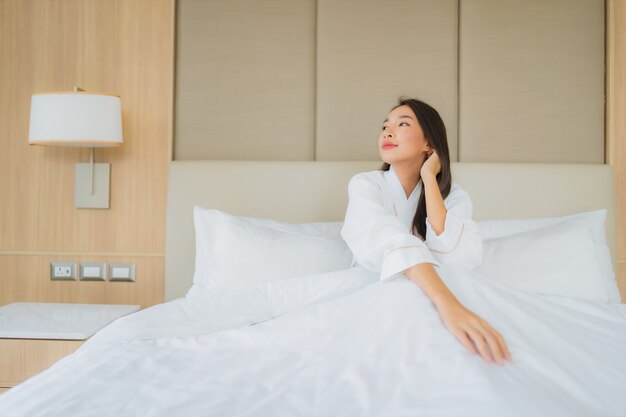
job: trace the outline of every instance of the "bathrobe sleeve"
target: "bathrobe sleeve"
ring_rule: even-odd
[[[419,263],[430,263],[439,266],[438,262],[427,247],[424,241],[410,232],[395,215],[388,213],[384,206],[381,186],[366,176],[357,173],[350,181],[348,188],[349,200],[341,235],[354,255],[356,262],[365,268],[380,273],[380,280],[386,280]]]
[[[425,243],[440,264],[461,264],[466,267],[472,269],[481,265],[483,256],[483,240],[477,223],[472,220],[473,206],[468,193],[456,184],[444,201],[447,211],[444,223],[444,229],[440,236],[436,234],[427,216],[426,221],[426,236]]]

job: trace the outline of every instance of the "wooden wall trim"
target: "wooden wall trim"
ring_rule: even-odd
[[[175,125],[176,103],[176,49],[177,27],[176,23],[177,19],[178,0],[170,0],[170,9],[171,17],[170,19],[171,31],[169,39],[169,47],[171,51],[172,60],[171,65],[171,72],[172,76],[171,85],[171,114],[168,121],[168,137],[169,137],[167,154],[170,162],[174,160],[174,135]]]
[[[165,253],[123,253],[101,252],[65,252],[43,251],[0,251],[0,256],[95,256],[118,257],[164,257]]]
[[[626,302],[626,0],[607,0],[606,7],[606,105],[606,162],[615,168],[617,245],[616,276],[622,297],[622,302]]]

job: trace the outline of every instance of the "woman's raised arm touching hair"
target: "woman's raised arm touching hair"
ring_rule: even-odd
[[[452,185],[451,191],[443,203],[434,177],[423,176],[422,180],[424,184],[428,217],[426,219],[426,232],[425,241],[427,246],[440,264],[460,264],[467,268],[472,269],[479,267],[482,263],[483,255],[483,239],[477,224],[473,219],[473,205],[468,193],[456,184]]]

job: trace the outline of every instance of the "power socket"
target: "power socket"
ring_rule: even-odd
[[[77,280],[76,271],[76,264],[69,262],[50,262],[50,280]]]

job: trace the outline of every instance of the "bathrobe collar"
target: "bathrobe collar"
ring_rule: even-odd
[[[407,198],[401,183],[395,171],[393,166],[390,166],[389,170],[385,172],[385,179],[390,185],[396,197],[396,200],[403,203],[414,203],[418,198],[421,192],[422,185],[422,181],[420,177],[420,179],[408,198]]]

